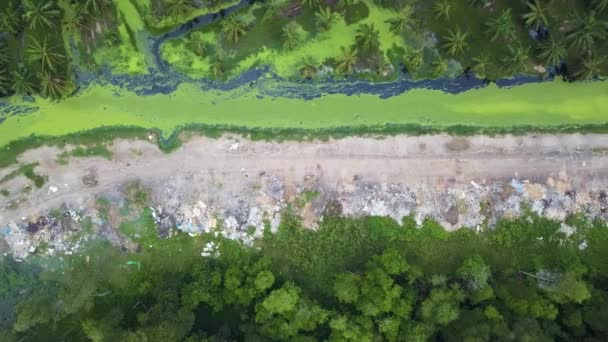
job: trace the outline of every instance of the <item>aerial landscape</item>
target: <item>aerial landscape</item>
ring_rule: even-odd
[[[0,341],[608,341],[608,81],[608,0],[0,0]]]

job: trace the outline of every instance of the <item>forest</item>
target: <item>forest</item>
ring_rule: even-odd
[[[605,223],[574,216],[562,224],[530,214],[514,220],[502,219],[494,229],[477,233],[469,229],[447,232],[437,222],[427,221],[420,228],[408,216],[400,223],[384,217],[342,218],[328,214],[316,230],[304,229],[299,218],[287,211],[277,234],[268,233],[250,247],[214,234],[193,237],[179,233],[168,239],[152,238],[139,241],[150,246],[135,253],[126,253],[101,241],[93,241],[81,253],[17,262],[5,257],[0,265],[0,341],[279,341],[287,340],[302,341],[543,341],[564,340],[605,341],[608,336],[608,231]]]

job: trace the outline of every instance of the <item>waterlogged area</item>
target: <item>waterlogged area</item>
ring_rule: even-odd
[[[33,100],[12,97],[3,104],[0,128],[0,145],[34,134],[57,136],[103,126],[132,126],[161,129],[167,137],[177,128],[192,124],[223,125],[254,128],[297,128],[314,129],[394,124],[415,124],[438,127],[447,127],[459,125],[493,127],[579,125],[606,123],[608,108],[608,83],[601,82],[568,84],[560,81],[526,84],[509,88],[500,88],[494,84],[456,94],[430,89],[416,89],[386,98],[373,94],[360,94],[324,93],[321,85],[287,83],[293,87],[300,86],[319,96],[309,100],[297,97],[272,95],[287,92],[291,89],[279,80],[261,78],[252,86],[244,85],[224,90],[201,87],[197,82],[182,82],[172,91],[144,95],[139,91],[118,85],[93,83],[81,89],[77,94],[59,102],[37,97]]]

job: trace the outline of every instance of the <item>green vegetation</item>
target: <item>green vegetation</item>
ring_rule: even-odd
[[[301,8],[291,1],[276,0],[263,3],[257,3],[226,18],[196,31],[208,45],[209,54],[203,56],[195,53],[191,46],[192,35],[166,42],[162,48],[163,57],[177,70],[194,77],[211,77],[213,73],[213,62],[217,56],[222,56],[225,64],[223,70],[227,77],[235,77],[255,66],[268,65],[281,77],[296,78],[301,76],[299,65],[306,60],[313,60],[317,66],[314,76],[343,75],[338,58],[344,48],[355,49],[359,58],[353,69],[358,77],[377,79],[389,79],[396,76],[401,65],[405,65],[412,76],[418,78],[431,78],[456,75],[470,69],[480,76],[491,80],[523,73],[545,75],[551,67],[560,67],[563,61],[571,71],[563,76],[569,79],[586,79],[606,75],[608,64],[600,57],[608,54],[608,11],[602,2],[588,1],[472,1],[468,0],[436,1],[415,0],[395,1],[348,0],[335,2],[303,1]],[[475,71],[476,60],[481,52],[486,52],[488,59],[483,72]],[[415,53],[421,54],[418,63],[409,63],[410,56]],[[548,45],[558,49],[556,54],[546,53]],[[583,62],[590,59],[598,62],[591,65]],[[433,32],[439,39],[438,43],[429,32]],[[441,63],[449,60],[447,69]],[[317,70],[328,69],[321,75]],[[515,50],[517,58],[510,58]]]
[[[47,182],[47,177],[42,175],[36,174],[34,170],[35,167],[38,166],[38,163],[31,163],[29,164],[24,164],[19,166],[18,168],[2,177],[0,180],[0,184],[8,181],[18,176],[22,175],[32,181],[36,187],[40,188]]]
[[[252,247],[211,235],[192,238],[182,233],[165,240],[141,230],[153,230],[153,224],[138,220],[121,227],[128,235],[143,233],[134,239],[143,247],[138,253],[122,253],[117,249],[95,241],[78,255],[47,259],[35,256],[27,263],[16,263],[5,257],[0,264],[0,302],[4,308],[0,334],[4,341],[30,340],[145,340],[149,341],[284,340],[422,341],[427,340],[578,340],[601,341],[607,337],[608,297],[605,287],[608,276],[608,227],[599,222],[589,222],[581,217],[571,217],[567,223],[577,228],[570,237],[561,232],[559,223],[533,216],[499,222],[497,229],[476,233],[467,229],[449,233],[430,220],[419,229],[409,217],[400,224],[384,216],[353,219],[326,217],[316,231],[303,229],[299,219],[287,212],[277,234],[267,234]],[[201,250],[210,251],[211,257],[201,256]]]
[[[8,197],[10,195],[10,191],[9,191],[6,189],[2,189],[1,191],[0,189],[0,194],[5,197]]]
[[[87,157],[98,156],[110,160],[112,159],[112,153],[106,146],[99,144],[91,146],[78,146],[68,151],[63,152],[58,156],[57,163],[64,165],[68,164],[70,157]]]
[[[259,132],[269,138],[278,138],[295,132],[298,136],[331,134],[390,133],[411,133],[424,134],[443,130],[461,134],[536,131],[599,131],[607,123],[605,114],[608,110],[607,83],[567,83],[556,81],[551,83],[529,84],[511,88],[499,88],[493,85],[455,95],[436,90],[418,89],[385,99],[369,94],[350,96],[339,94],[326,95],[312,101],[290,98],[261,97],[255,88],[243,87],[232,91],[202,92],[196,84],[184,83],[173,93],[141,97],[132,92],[116,87],[94,85],[77,95],[58,102],[42,99],[36,100],[37,111],[23,116],[9,116],[0,125],[0,157],[0,165],[13,164],[16,156],[27,148],[43,144],[60,145],[69,139],[73,145],[93,145],[110,141],[117,136],[147,139],[146,128],[162,130],[162,136],[169,138],[178,129],[198,125],[217,134],[223,129],[251,133]],[[279,87],[281,83],[258,81],[259,87]],[[12,97],[9,104],[28,106],[32,104]]]

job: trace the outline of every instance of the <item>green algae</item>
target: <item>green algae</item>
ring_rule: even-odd
[[[385,99],[369,94],[356,95],[328,94],[312,100],[285,98],[262,97],[255,88],[243,87],[230,91],[203,91],[194,83],[182,83],[173,93],[142,96],[118,87],[93,85],[74,96],[59,102],[36,98],[36,112],[21,116],[8,116],[0,126],[0,146],[5,146],[13,141],[30,136],[59,136],[108,126],[128,126],[159,129],[166,138],[177,129],[195,124],[211,126],[236,127],[248,128],[320,130],[344,127],[360,127],[390,125],[414,125],[439,128],[458,126],[510,128],[517,127],[554,127],[568,125],[599,125],[608,123],[608,82],[573,83],[556,82],[528,84],[509,88],[500,88],[494,85],[457,94],[449,94],[438,90],[418,89]],[[32,106],[14,96],[8,100],[13,105]]]

